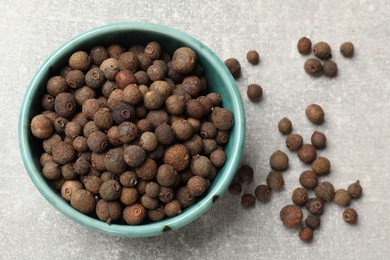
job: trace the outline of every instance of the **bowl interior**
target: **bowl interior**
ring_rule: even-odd
[[[114,235],[137,237],[157,235],[165,231],[179,228],[192,221],[205,212],[227,188],[238,166],[242,152],[244,140],[244,126],[245,122],[241,98],[234,80],[220,59],[199,41],[179,31],[163,26],[145,23],[120,23],[97,28],[79,35],[63,45],[52,54],[40,68],[30,84],[24,98],[19,117],[19,141],[22,158],[29,176],[38,189],[51,204],[64,214],[77,222],[95,230]],[[225,149],[227,160],[224,166],[219,171],[212,185],[206,195],[194,205],[184,210],[182,214],[159,222],[135,226],[131,226],[115,224],[110,225],[81,213],[74,209],[54,191],[50,188],[41,173],[41,167],[39,163],[39,158],[42,152],[40,141],[32,136],[29,124],[33,116],[41,112],[40,100],[46,89],[46,82],[51,76],[58,75],[59,70],[67,65],[68,58],[74,51],[81,50],[89,51],[93,47],[97,45],[107,46],[114,43],[119,43],[127,48],[133,44],[145,44],[151,41],[157,41],[162,45],[163,49],[172,54],[175,49],[185,46],[192,48],[197,54],[199,63],[204,67],[207,80],[210,90],[220,94],[223,101],[223,106],[230,109],[234,115],[234,126],[231,132],[230,139]]]

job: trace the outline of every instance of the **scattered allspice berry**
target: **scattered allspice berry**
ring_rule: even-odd
[[[326,145],[327,141],[327,139],[324,133],[318,131],[314,131],[311,137],[311,142],[313,146],[317,149],[324,149]]]
[[[333,77],[337,76],[338,68],[337,63],[331,60],[327,60],[329,61],[325,61],[322,66],[323,66],[323,72],[325,76],[333,78]]]
[[[284,181],[283,176],[280,172],[274,171],[273,171],[269,173],[266,178],[267,185],[269,186],[271,190],[279,191],[280,190],[284,187]]]
[[[306,243],[310,243],[312,241],[313,237],[313,229],[307,226],[302,228],[301,229],[299,232],[299,237],[301,240],[302,241]]]
[[[356,223],[358,219],[358,214],[355,209],[351,208],[346,208],[343,213],[343,219],[346,223],[351,224],[356,224]]]
[[[279,150],[278,150],[272,154],[270,158],[270,165],[273,170],[278,171],[283,171],[287,170],[288,166],[289,160],[288,156],[283,152]]]
[[[240,64],[238,60],[234,58],[230,58],[224,61],[225,66],[228,68],[228,69],[232,75],[235,79],[239,78],[241,74],[241,68]]]
[[[260,59],[259,53],[255,50],[251,50],[247,52],[246,57],[249,63],[250,63],[254,65],[258,64]]]
[[[282,222],[284,225],[285,226],[289,228],[294,228],[298,226],[302,223],[303,218],[303,214],[301,209],[298,207],[294,205],[287,205],[283,207],[280,212],[280,218]]]
[[[235,196],[237,196],[241,194],[242,188],[240,183],[231,183],[228,189],[229,193]]]
[[[354,53],[354,45],[350,42],[346,42],[342,43],[340,47],[340,51],[343,56],[348,58],[353,57]]]
[[[281,133],[285,135],[290,134],[292,130],[292,124],[290,120],[287,118],[285,117],[281,119],[278,124],[278,128]]]
[[[348,186],[347,191],[350,196],[355,199],[358,198],[360,198],[362,194],[362,188],[358,179],[356,182]]]
[[[323,68],[321,63],[318,59],[314,58],[310,58],[306,60],[304,64],[304,69],[306,72],[307,73],[312,76],[317,76],[321,75]]]
[[[247,95],[249,99],[253,102],[259,102],[262,96],[263,91],[260,85],[256,84],[249,84],[247,88]]]
[[[316,197],[324,201],[332,201],[334,197],[335,193],[334,185],[329,182],[325,181],[325,182],[320,183],[314,190]]]
[[[303,55],[307,55],[311,53],[311,46],[312,44],[310,39],[306,37],[301,37],[303,38],[300,38],[297,44],[297,48],[299,53]]]
[[[320,217],[318,215],[314,215],[310,214],[305,220],[305,222],[306,226],[307,226],[314,230],[318,229],[320,227],[321,223]]]
[[[323,110],[322,107],[316,104],[311,104],[306,108],[305,113],[308,119],[313,123],[318,125],[323,123],[325,115]]]
[[[308,164],[309,164],[314,161],[317,156],[317,154],[316,150],[314,146],[310,144],[304,144],[298,151],[298,157],[303,163]]]
[[[303,138],[301,135],[297,134],[289,134],[286,138],[286,147],[291,151],[297,151],[302,147],[303,143]]]
[[[254,173],[254,171],[252,167],[248,165],[243,165],[239,168],[238,173],[238,175],[241,182],[249,184],[250,183],[253,181]]]
[[[332,57],[331,50],[331,48],[328,43],[324,42],[319,42],[315,44],[314,43],[313,50],[313,54],[317,57],[323,60],[324,60],[328,59]]]
[[[349,206],[349,205],[351,201],[351,197],[348,193],[347,190],[343,189],[338,189],[335,193],[333,200],[337,205],[344,206],[344,207]]]
[[[270,200],[271,196],[271,190],[267,185],[261,184],[263,185],[258,185],[255,190],[255,196],[259,201],[264,202],[268,202]]]
[[[293,203],[299,206],[304,206],[308,199],[308,193],[305,188],[299,187],[295,189],[292,194],[292,199]]]
[[[323,212],[325,203],[324,205],[324,203],[321,199],[317,198],[309,198],[305,205],[306,208],[309,212],[310,213],[314,215],[321,215]]]
[[[254,197],[252,194],[246,193],[248,194],[244,194],[241,198],[241,202],[242,206],[244,206],[246,208],[250,208],[254,206],[256,201],[255,195]]]
[[[302,186],[308,189],[314,189],[318,184],[318,177],[316,173],[312,171],[307,170],[307,171],[302,172],[299,178],[299,181]]]
[[[319,176],[321,176],[326,175],[330,173],[331,164],[329,160],[325,157],[318,157],[312,162],[311,166],[314,172]]]

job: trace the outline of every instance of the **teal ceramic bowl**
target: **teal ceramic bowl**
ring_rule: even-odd
[[[244,142],[245,120],[241,97],[234,80],[222,62],[212,51],[199,41],[184,33],[164,26],[146,23],[120,23],[103,26],[83,33],[69,41],[55,51],[41,66],[29,85],[21,107],[19,119],[19,142],[22,158],[26,169],[32,181],[44,197],[57,209],[65,215],[88,228],[112,235],[134,237],[143,237],[157,235],[167,231],[177,229],[191,222],[207,211],[212,205],[224,192],[230,183],[239,164]],[[48,79],[66,65],[70,54],[78,50],[88,50],[97,45],[107,45],[117,43],[127,46],[134,44],[144,44],[153,40],[159,42],[165,50],[171,53],[176,49],[183,46],[191,47],[197,53],[199,62],[204,67],[207,80],[211,90],[219,93],[223,100],[223,106],[230,109],[234,115],[234,125],[232,129],[230,139],[226,147],[227,160],[223,168],[222,167],[208,192],[194,205],[184,210],[182,214],[158,222],[135,226],[114,224],[110,225],[75,210],[53,190],[49,186],[42,175],[39,160],[42,151],[39,141],[31,135],[29,123],[32,117],[41,111],[40,100],[46,88],[46,83]]]

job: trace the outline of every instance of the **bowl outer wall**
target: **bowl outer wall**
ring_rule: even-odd
[[[157,235],[169,230],[177,229],[191,222],[204,213],[223,193],[230,183],[238,167],[242,153],[245,135],[245,124],[244,111],[241,97],[234,80],[221,60],[208,48],[200,42],[187,34],[171,28],[159,25],[146,23],[119,23],[99,27],[83,33],[70,40],[60,47],[43,63],[30,83],[23,100],[20,112],[18,130],[19,146],[25,167],[34,184],[45,198],[56,208],[65,215],[88,228],[112,235],[132,237],[143,237]],[[39,158],[42,151],[39,140],[33,137],[30,130],[30,122],[33,116],[40,112],[40,99],[45,91],[47,80],[67,64],[68,57],[76,50],[88,50],[97,45],[107,45],[117,43],[127,46],[134,44],[145,44],[152,40],[157,41],[162,45],[163,49],[171,53],[176,49],[184,46],[192,48],[198,54],[198,61],[204,68],[210,90],[217,92],[222,96],[223,106],[231,110],[234,115],[234,126],[231,132],[229,141],[225,149],[227,160],[225,164],[219,171],[212,185],[205,196],[194,205],[184,210],[182,214],[158,222],[135,226],[113,224],[109,225],[99,220],[81,213],[74,209],[53,190],[42,176]]]

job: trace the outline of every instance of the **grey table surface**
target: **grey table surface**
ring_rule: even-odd
[[[17,1],[1,0],[0,5],[0,155],[0,259],[285,259],[390,259],[389,163],[390,159],[390,47],[390,5],[388,0],[308,1],[170,1]],[[241,79],[237,81],[246,111],[246,141],[242,161],[253,166],[256,172],[254,183],[244,188],[244,192],[252,192],[257,184],[264,183],[269,169],[268,157],[277,149],[286,150],[283,137],[277,131],[277,122],[285,115],[292,120],[295,132],[302,134],[307,143],[313,130],[324,131],[328,137],[328,148],[320,153],[332,161],[332,173],[322,179],[332,181],[339,189],[358,179],[364,187],[364,196],[351,204],[359,211],[359,223],[355,226],[348,225],[341,220],[342,208],[332,204],[327,205],[320,230],[316,231],[313,244],[303,244],[297,237],[297,230],[286,230],[277,217],[282,206],[289,203],[292,190],[299,185],[297,176],[308,167],[300,163],[295,154],[288,152],[291,168],[284,174],[286,183],[284,191],[274,194],[269,204],[258,203],[252,210],[242,210],[239,199],[227,193],[204,215],[182,229],[156,237],[138,239],[114,237],[89,230],[62,215],[43,198],[31,181],[22,163],[18,147],[17,122],[21,102],[30,80],[47,57],[64,42],[82,32],[97,26],[121,21],[145,21],[169,26],[187,32],[206,44],[223,60],[229,57],[237,57],[241,62],[243,71]],[[296,42],[304,34],[315,42],[323,40],[329,42],[333,49],[333,56],[339,67],[339,75],[335,80],[323,77],[312,79],[302,69],[305,58],[296,52]],[[303,112],[309,103],[321,104],[326,112],[326,123],[320,126],[310,125]],[[249,103],[245,93],[248,83],[260,83],[264,90],[264,99],[258,104]],[[354,59],[344,59],[337,50],[343,41],[352,41],[357,48]],[[261,61],[258,66],[250,66],[244,57],[249,48],[260,51]]]

